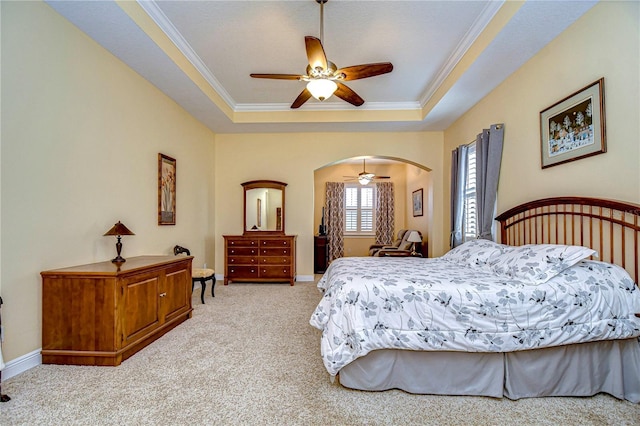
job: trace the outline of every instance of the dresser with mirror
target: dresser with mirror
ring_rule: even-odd
[[[224,235],[225,268],[224,286],[231,282],[289,282],[293,287],[295,279],[296,253],[296,235],[285,235],[285,191],[286,183],[269,180],[256,180],[243,183],[244,196],[243,217],[243,235]]]

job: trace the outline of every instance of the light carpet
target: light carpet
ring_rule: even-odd
[[[13,399],[0,405],[0,425],[375,425],[603,425],[625,425],[640,424],[640,406],[605,395],[586,398],[534,398],[515,401],[503,398],[415,395],[396,390],[381,392],[365,392],[346,389],[330,381],[319,355],[320,332],[309,325],[309,318],[321,296],[314,283],[302,282],[292,287],[287,284],[244,284],[216,285],[216,298],[207,295],[205,306],[200,303],[198,289],[193,293],[194,316],[117,367],[95,367],[40,365],[2,383],[2,391]]]

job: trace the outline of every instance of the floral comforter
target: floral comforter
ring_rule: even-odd
[[[420,350],[487,352],[506,352],[592,341],[640,337],[640,320],[633,313],[640,313],[640,290],[623,269],[607,263],[585,260],[569,268],[543,284],[535,285],[497,275],[484,269],[461,265],[442,258],[429,259],[403,258],[351,257],[334,260],[318,284],[323,296],[309,323],[322,331],[321,354],[327,371],[334,377],[343,366],[373,350],[385,348]]]

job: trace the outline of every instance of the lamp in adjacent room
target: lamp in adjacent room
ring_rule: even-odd
[[[104,234],[104,236],[117,236],[117,241],[116,246],[117,254],[116,258],[112,259],[112,263],[123,263],[127,260],[121,256],[122,245],[121,240],[121,236],[126,235],[136,235],[125,226],[125,225],[118,221],[113,227]]]
[[[412,250],[411,255],[414,256],[416,255],[416,249],[415,251],[416,243],[421,242],[422,242],[422,239],[420,235],[417,231],[412,231],[407,239],[407,241],[412,243]]]

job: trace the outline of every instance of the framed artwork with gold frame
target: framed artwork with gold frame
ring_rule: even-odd
[[[561,100],[544,110],[540,114],[541,136],[541,168],[545,168],[600,154],[606,152],[605,115],[604,90],[604,77],[596,81]]]
[[[176,160],[166,155],[160,153],[158,156],[158,225],[175,225],[176,221]]]

